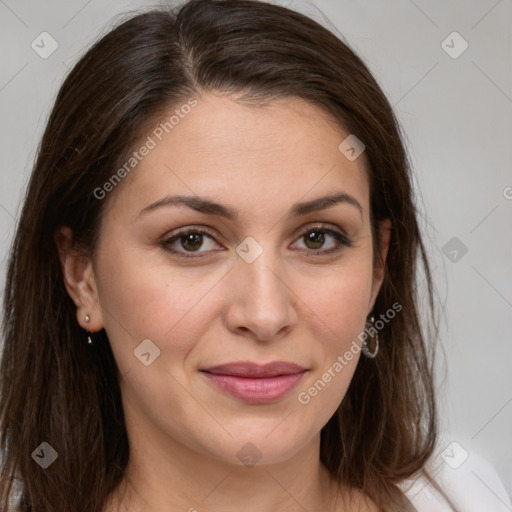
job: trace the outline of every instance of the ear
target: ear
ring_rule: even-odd
[[[103,323],[92,262],[84,256],[82,252],[75,248],[73,244],[73,235],[71,229],[66,226],[61,226],[55,231],[54,238],[58,252],[65,286],[69,295],[77,307],[77,321],[82,328],[88,331],[95,332],[99,330],[103,327]],[[84,320],[87,314],[91,320],[88,323]]]
[[[374,267],[373,274],[372,293],[371,295],[369,313],[373,309],[377,296],[379,292],[385,275],[386,265],[385,266],[388,251],[391,234],[391,223],[390,219],[385,219],[379,222],[380,242],[380,253],[382,262],[377,261],[376,265]]]

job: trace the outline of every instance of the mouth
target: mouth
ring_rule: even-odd
[[[300,381],[307,370],[299,365],[282,361],[278,361],[262,365],[250,362],[237,362],[220,365],[200,370],[203,375],[218,389],[229,395],[249,403],[268,403],[276,401],[288,394]]]

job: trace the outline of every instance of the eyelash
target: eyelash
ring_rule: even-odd
[[[306,253],[306,255],[329,255],[339,251],[346,247],[353,247],[353,242],[346,237],[343,233],[328,227],[326,225],[320,224],[320,225],[311,227],[301,233],[299,239],[312,232],[319,231],[329,234],[335,239],[337,243],[336,247],[326,250],[311,250]],[[192,256],[168,247],[185,235],[192,234],[205,234],[214,239],[216,235],[204,228],[187,227],[177,231],[172,237],[167,238],[161,242],[162,247],[167,251],[177,255],[178,257],[189,258],[200,258],[204,256]]]

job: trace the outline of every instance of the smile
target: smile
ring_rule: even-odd
[[[249,403],[267,403],[275,401],[287,395],[298,383],[307,370],[296,364],[280,361],[266,364],[260,364],[249,362],[235,362],[216,366],[201,370],[202,374],[218,389],[230,395]]]

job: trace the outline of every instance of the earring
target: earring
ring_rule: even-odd
[[[370,352],[368,345],[365,338],[362,342],[362,351],[365,356],[372,359],[375,358],[379,350],[379,344],[378,333],[376,329],[374,328],[375,320],[374,316],[372,314],[369,321],[367,320],[366,324],[365,331],[369,329],[371,333],[373,330],[374,332],[371,337],[375,339],[375,348],[373,352]]]
[[[90,318],[89,315],[86,315],[85,318],[85,322],[88,323],[90,322]],[[89,334],[88,337],[88,344],[92,344],[91,336]],[[86,331],[90,333],[92,331]]]

